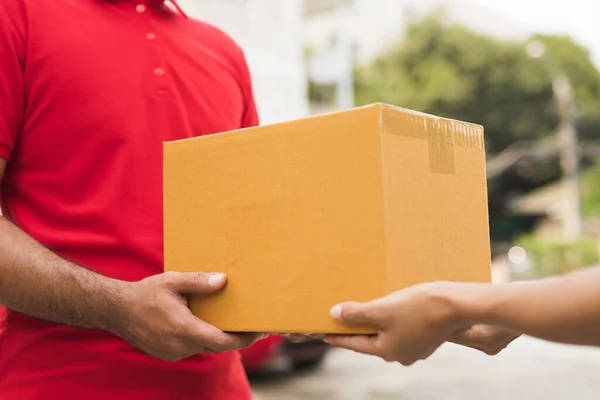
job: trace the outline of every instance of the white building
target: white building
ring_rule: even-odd
[[[438,9],[443,10],[448,20],[469,27],[474,30],[494,36],[509,39],[522,39],[528,36],[528,31],[486,9],[465,0],[305,0],[304,42],[315,54],[309,65],[310,78],[317,83],[337,83],[341,89],[338,93],[338,107],[347,108],[352,101],[344,88],[351,85],[347,72],[351,65],[366,63],[385,50],[399,41],[408,24]]]
[[[412,20],[423,16],[437,9],[443,9],[450,20],[480,32],[503,38],[523,38],[529,33],[515,24],[480,6],[465,0],[328,0],[305,0],[307,15],[304,26],[304,42],[320,47],[332,42],[336,27],[342,17],[342,22],[355,44],[356,58],[359,63],[367,62],[389,45],[398,41],[406,27]]]
[[[338,89],[339,109],[353,106],[352,79],[352,70],[355,63],[365,63],[398,41],[408,24],[414,19],[440,7],[444,7],[450,19],[479,31],[508,38],[522,38],[528,34],[524,30],[486,10],[465,0],[180,0],[181,6],[188,14],[217,26],[232,36],[244,48],[252,76],[257,103],[262,123],[270,123],[297,118],[328,109],[309,110],[306,81],[308,71],[313,81],[323,83],[336,84]],[[316,55],[307,66],[304,54],[306,47],[315,50]]]
[[[302,36],[303,8],[303,0],[179,0],[180,5],[189,15],[215,25],[230,35],[244,49],[252,76],[257,105],[262,123],[272,123],[301,117],[307,115],[308,107],[306,92],[306,75],[304,66]]]

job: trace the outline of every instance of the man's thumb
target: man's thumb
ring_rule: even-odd
[[[170,289],[179,293],[189,294],[198,293],[211,293],[220,290],[225,284],[227,280],[225,274],[221,273],[170,273],[170,276],[167,281],[167,285]]]

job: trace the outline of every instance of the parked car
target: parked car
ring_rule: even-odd
[[[270,372],[274,371],[308,369],[317,367],[321,364],[330,348],[327,344],[320,340],[314,340],[303,343],[293,343],[280,336],[272,335],[267,338],[259,341],[253,345],[241,351],[242,361],[246,370],[250,375]]]

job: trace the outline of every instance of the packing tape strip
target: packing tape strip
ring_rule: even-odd
[[[436,117],[431,115],[397,107],[381,104],[380,109],[380,124],[384,133],[424,140],[428,141],[429,164],[432,172],[440,174],[455,174],[454,146],[459,146],[485,150],[483,127],[479,125],[460,121]]]

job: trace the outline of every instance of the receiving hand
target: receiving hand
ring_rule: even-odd
[[[521,335],[508,329],[502,327],[490,325],[483,325],[474,325],[469,328],[454,333],[448,340],[450,342],[475,349],[492,356],[496,355],[506,348],[511,343]]]
[[[351,336],[340,336],[330,335],[325,337],[325,341],[335,346],[377,356],[391,362],[397,361],[406,366],[429,357],[444,343],[448,340],[484,351],[489,354],[495,354],[519,336],[506,330],[478,325],[472,326],[470,322],[463,319],[452,299],[452,293],[462,290],[461,284],[445,282],[418,285],[402,290],[380,299],[365,303],[345,303],[332,308],[332,318],[347,324],[366,324],[376,326],[379,330],[378,334],[370,336],[361,335]]]

